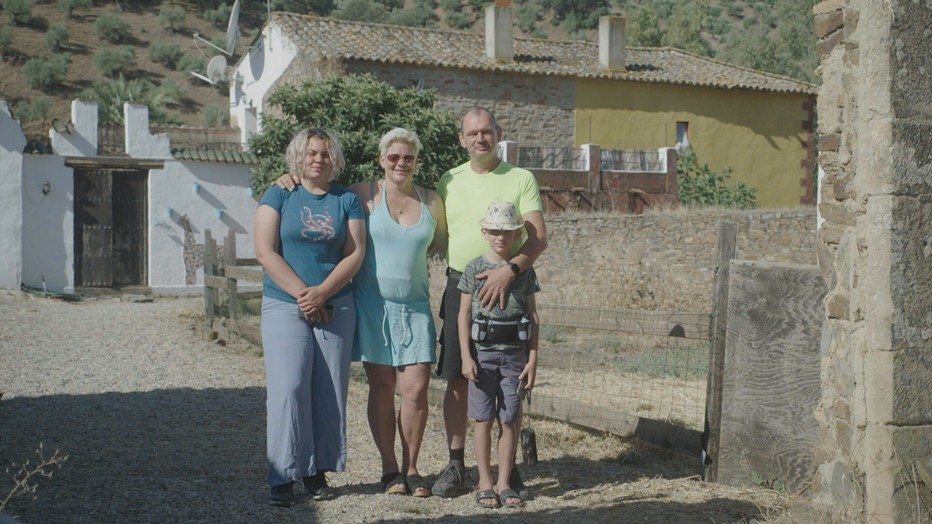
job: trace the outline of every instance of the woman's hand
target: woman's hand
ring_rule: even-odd
[[[270,186],[275,185],[282,189],[287,191],[291,191],[295,189],[301,182],[300,177],[294,174],[286,173],[281,176],[273,182]]]
[[[319,286],[311,286],[303,289],[297,298],[298,306],[305,315],[306,319],[317,322],[325,322],[329,321],[329,317],[324,308],[325,303],[328,296],[321,290]]]
[[[470,355],[466,357],[462,358],[462,367],[461,371],[464,377],[468,380],[474,382],[478,382],[477,371],[477,367],[475,362]]]

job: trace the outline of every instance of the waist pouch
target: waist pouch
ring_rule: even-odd
[[[471,328],[471,337],[473,341],[488,343],[513,343],[524,342],[529,338],[530,324],[530,320],[527,316],[523,316],[510,319],[489,319],[483,315],[479,315],[473,320]]]

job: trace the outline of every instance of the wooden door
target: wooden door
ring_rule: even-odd
[[[75,199],[75,287],[108,287],[146,284],[147,204],[147,170],[85,169],[76,169],[74,189]]]

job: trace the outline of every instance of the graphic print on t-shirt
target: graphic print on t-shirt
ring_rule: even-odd
[[[301,220],[304,227],[301,232],[302,236],[313,242],[317,242],[331,240],[335,236],[334,223],[333,219],[330,215],[326,206],[321,214],[314,214],[308,206],[303,206],[301,213]]]

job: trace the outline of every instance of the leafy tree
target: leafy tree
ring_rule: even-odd
[[[142,102],[148,106],[150,122],[156,124],[180,125],[183,121],[175,115],[167,112],[166,105],[176,104],[180,97],[180,90],[172,82],[167,82],[158,87],[146,79],[138,78],[127,81],[121,73],[114,80],[102,83],[96,83],[89,89],[83,91],[80,97],[95,100],[98,104],[98,113],[101,122],[123,123],[123,106],[125,102]]]
[[[40,120],[44,120],[48,118],[52,103],[51,99],[47,96],[41,96],[32,100],[23,100],[16,105],[13,111],[15,118],[21,122],[26,122]]]
[[[362,180],[375,180],[383,175],[377,163],[378,143],[381,135],[392,128],[400,126],[416,131],[424,147],[420,154],[415,182],[432,188],[444,171],[464,161],[465,156],[458,144],[458,122],[450,112],[433,110],[436,94],[435,90],[396,89],[370,75],[328,76],[318,81],[283,86],[269,97],[269,105],[280,108],[282,116],[273,116],[266,112],[263,121],[263,131],[250,139],[250,149],[261,158],[261,166],[253,171],[252,186],[260,195],[271,181],[287,171],[283,158],[286,147],[296,131],[305,126],[312,125],[331,129],[341,138],[347,163],[346,171],[340,181],[347,184]]]
[[[128,22],[113,13],[107,13],[98,17],[95,22],[95,31],[97,36],[112,43],[119,43],[127,40],[130,35],[130,28]]]
[[[697,157],[691,149],[686,149],[677,158],[677,177],[679,189],[679,198],[681,203],[696,207],[712,206],[745,209],[751,209],[757,207],[756,196],[756,190],[739,181],[730,184],[732,168],[727,166],[721,173],[714,172],[707,164],[699,165]]]
[[[32,18],[31,7],[29,0],[4,0],[3,5],[4,11],[10,18],[10,22],[15,25],[28,25]]]
[[[183,8],[177,5],[173,8],[165,6],[167,7],[161,7],[159,13],[159,21],[164,28],[168,29],[171,34],[183,28],[185,20],[185,12]]]
[[[67,17],[69,18],[73,17],[73,13],[75,9],[87,9],[93,5],[93,0],[58,0],[58,6],[60,11],[65,12]]]
[[[124,70],[135,62],[134,47],[127,45],[111,48],[106,48],[96,52],[94,56],[95,67],[104,75],[112,78],[118,73],[122,74]]]
[[[6,54],[9,49],[13,39],[13,32],[11,26],[4,26],[0,28],[0,58],[6,55]]]
[[[662,34],[657,13],[653,8],[647,7],[636,8],[633,15],[626,22],[626,40],[628,45],[635,47],[657,47],[661,46],[662,40]]]
[[[27,82],[30,87],[45,90],[61,84],[65,81],[68,72],[70,56],[66,54],[57,54],[50,57],[37,57],[27,60],[24,64],[22,70]]]
[[[662,38],[662,42],[664,46],[674,47],[701,56],[712,56],[712,48],[702,35],[702,31],[706,27],[708,15],[708,3],[704,0],[678,4],[674,7],[667,29]]]
[[[148,51],[148,58],[153,62],[162,64],[169,68],[174,68],[183,55],[183,52],[178,44],[172,43],[165,43],[160,41],[156,41],[149,46]]]
[[[50,26],[44,37],[44,44],[47,49],[53,52],[57,52],[60,51],[62,45],[69,40],[69,33],[66,25],[61,23],[57,23]]]

